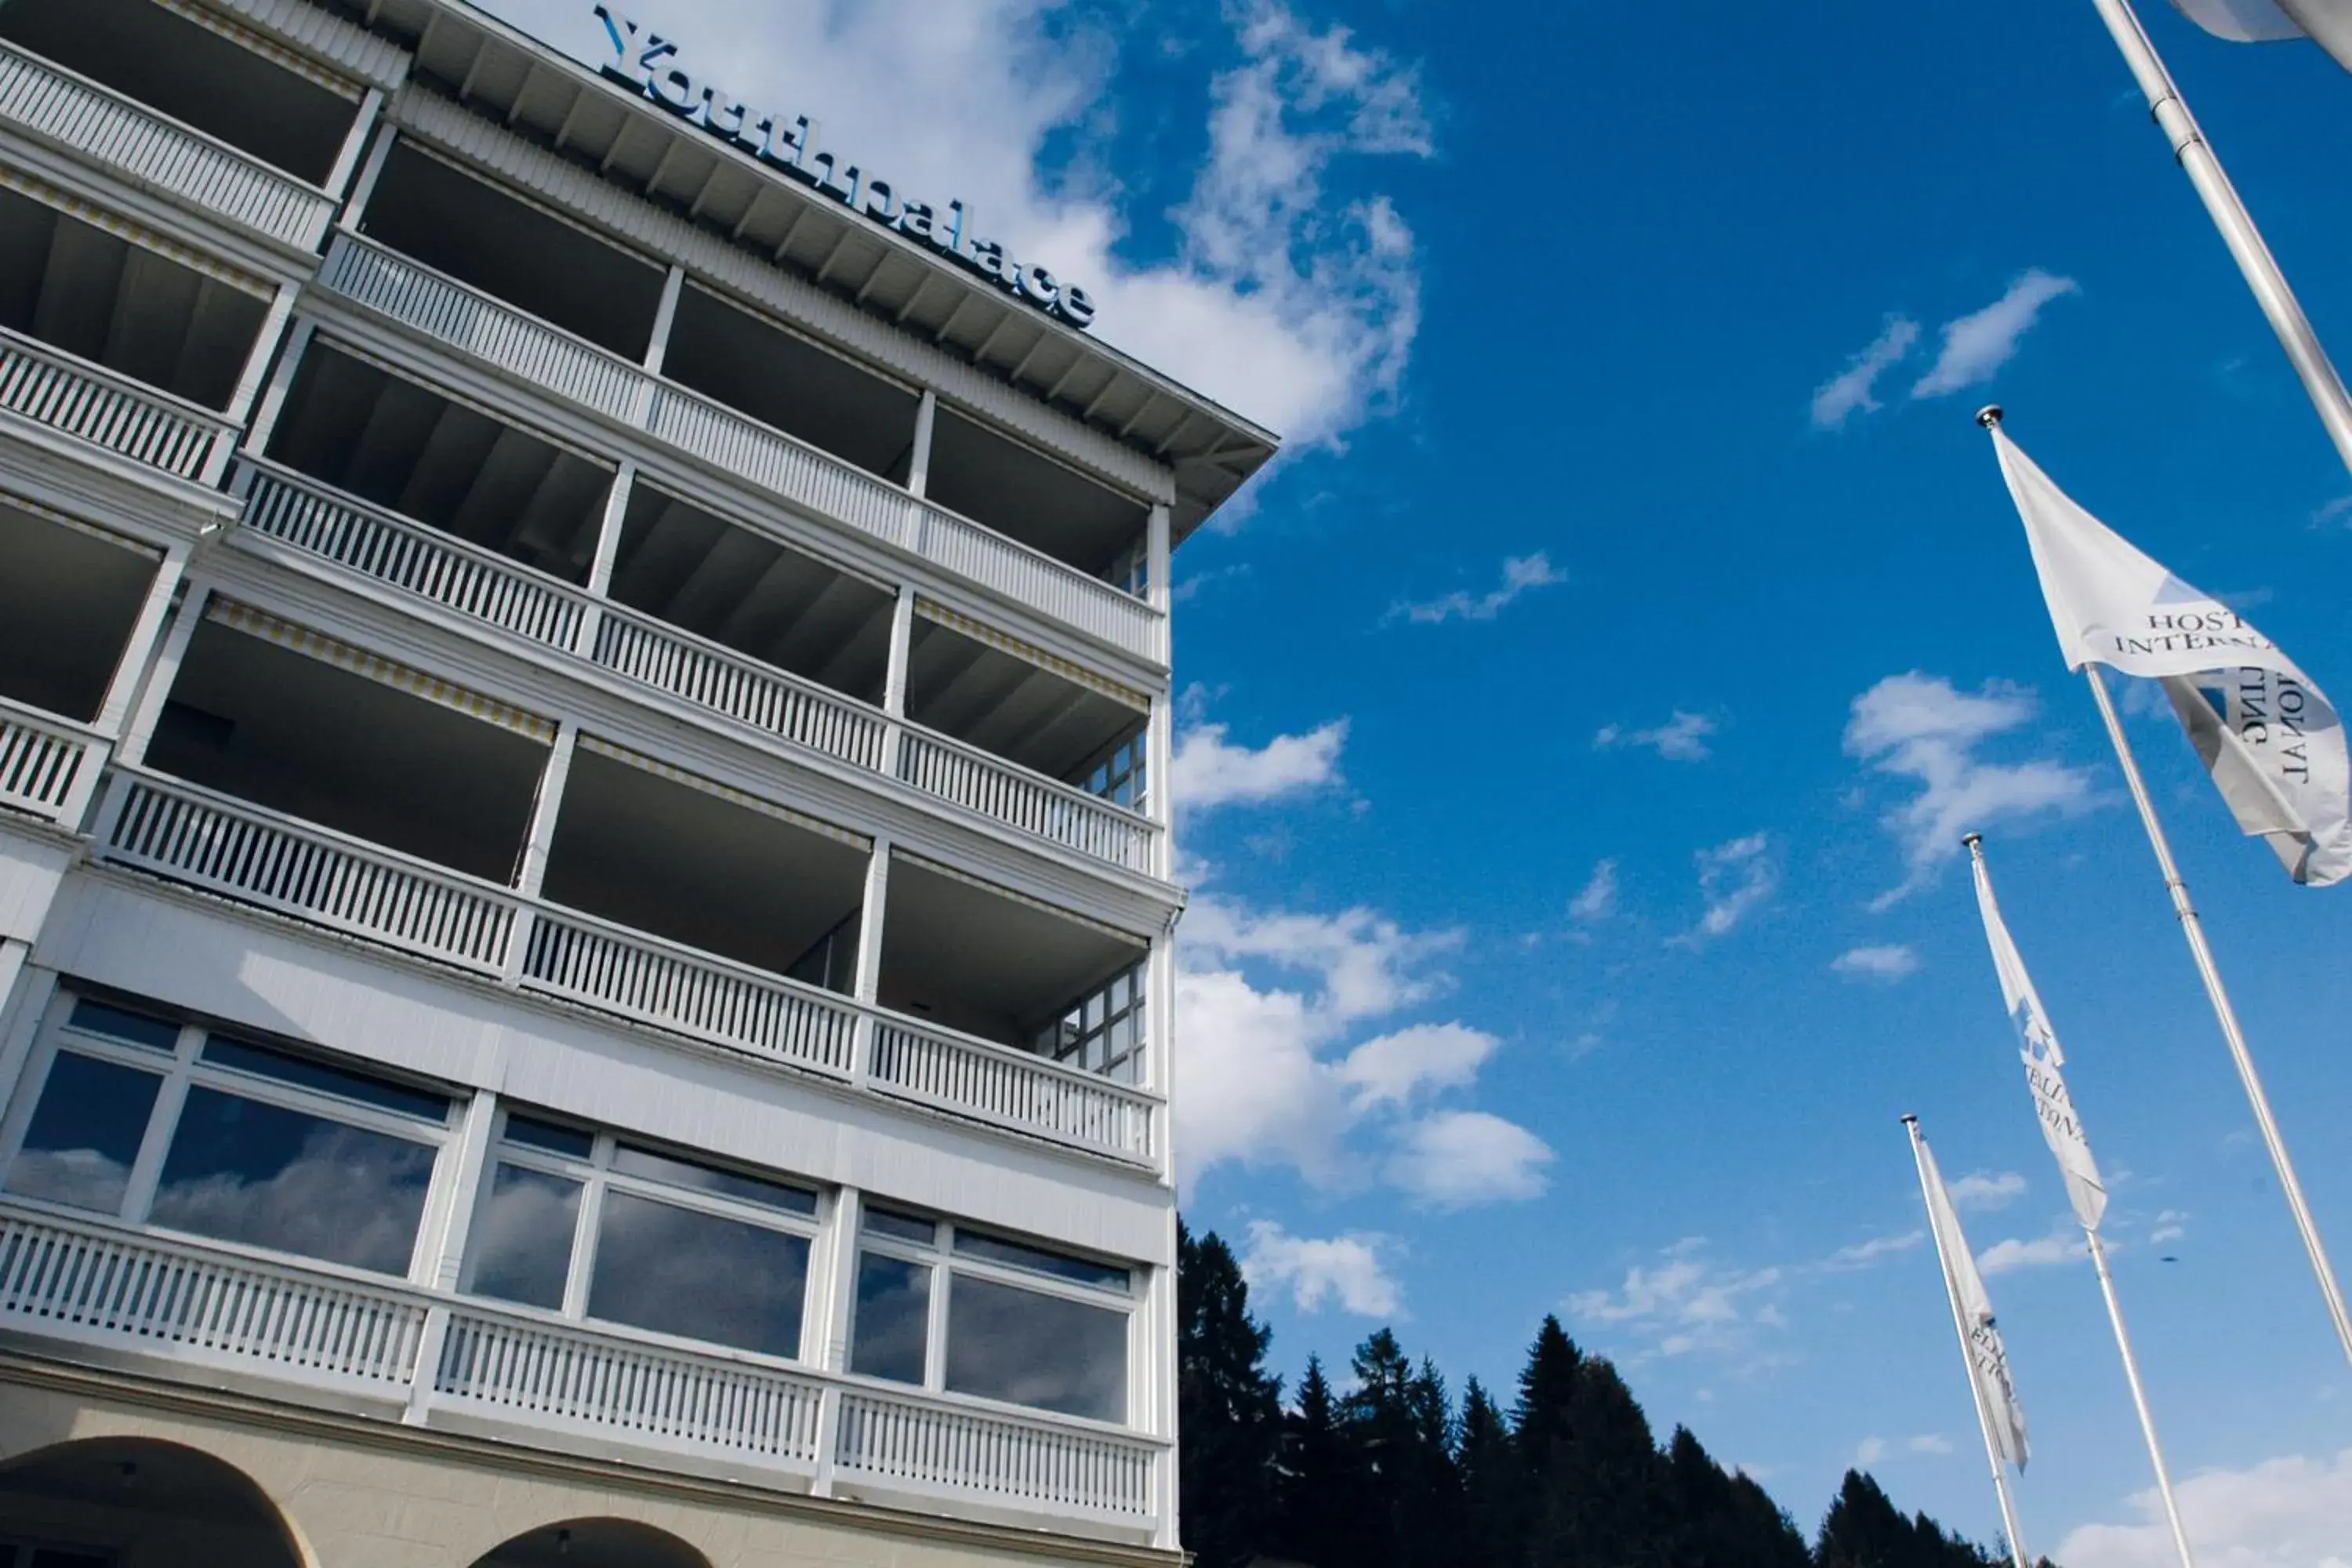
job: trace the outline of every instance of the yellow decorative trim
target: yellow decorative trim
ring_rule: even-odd
[[[1084,687],[1147,716],[1151,710],[1149,697],[1013,637],[998,628],[959,613],[919,595],[916,604],[917,614],[929,620]]]
[[[207,603],[205,618],[524,736],[544,744],[552,744],[557,726],[551,721],[244,605],[215,596]]]
[[[579,748],[843,844],[870,854],[873,842],[866,837],[665,763],[617,744],[583,732],[578,738]]]
[[[145,249],[155,252],[217,281],[268,300],[276,298],[277,286],[109,210],[68,194],[28,173],[0,163],[0,185]]]
[[[160,547],[131,538],[99,524],[89,522],[9,489],[0,487],[0,506],[47,521],[158,563],[163,559],[165,552]]]
[[[364,89],[262,36],[187,0],[154,0],[162,7],[281,67],[356,104],[364,95]]]

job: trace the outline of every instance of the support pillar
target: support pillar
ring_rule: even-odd
[[[129,767],[141,767],[190,643],[202,619],[212,591],[207,584],[190,582],[162,640],[131,718],[116,750],[117,762]]]

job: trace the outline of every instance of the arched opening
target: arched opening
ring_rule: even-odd
[[[0,1468],[0,1568],[304,1568],[278,1510],[250,1479],[232,1466],[192,1447],[143,1438],[105,1438],[67,1442],[39,1449]]]
[[[711,1568],[704,1555],[672,1534],[636,1521],[606,1518],[589,1518],[559,1521],[515,1536],[478,1560],[472,1568]]]

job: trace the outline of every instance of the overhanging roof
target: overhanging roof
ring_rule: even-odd
[[[1178,489],[1173,522],[1179,538],[1192,530],[1274,456],[1276,435],[1044,311],[1014,299],[921,245],[764,167],[750,156],[611,82],[559,51],[459,0],[332,0],[338,8],[414,51],[412,79],[450,95],[466,107],[854,303],[861,310],[948,352],[1173,470]]]

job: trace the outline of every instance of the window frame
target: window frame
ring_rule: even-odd
[[[987,1226],[964,1226],[949,1218],[885,1203],[877,1206],[895,1217],[931,1221],[935,1239],[929,1245],[877,1232],[870,1226],[871,1206],[862,1204],[857,1230],[848,1249],[850,1283],[846,1307],[845,1369],[855,1368],[858,1332],[856,1282],[866,1253],[924,1267],[928,1272],[923,1380],[918,1385],[848,1370],[847,1375],[884,1389],[908,1390],[1038,1417],[1131,1432],[1143,1429],[1136,1415],[1140,1405],[1139,1338],[1149,1292],[1149,1267],[1129,1260],[1095,1257],[1071,1247],[1028,1240]],[[945,1379],[953,1281],[959,1276],[1119,1312],[1125,1316],[1123,1418],[1112,1421],[948,1389]],[[954,1242],[964,1229],[978,1236],[1126,1269],[1129,1282],[1123,1290],[1081,1283],[959,1252]]]
[[[84,1220],[94,1218],[143,1233],[370,1281],[421,1282],[434,1267],[447,1186],[462,1156],[464,1092],[332,1051],[281,1044],[257,1033],[215,1026],[152,1001],[61,984],[56,993],[0,1124],[0,1201]],[[283,1249],[176,1228],[150,1218],[191,1088],[200,1088],[427,1147],[433,1158],[406,1266],[396,1275]],[[100,1211],[5,1190],[61,1052],[143,1071],[159,1081],[127,1178],[124,1196],[112,1211]],[[323,1065],[445,1099],[448,1104],[440,1123],[203,1059],[204,1046],[213,1038],[289,1057],[316,1058]],[[168,1051],[75,1026],[75,1005],[85,999],[166,1024],[177,1019],[177,1035]]]
[[[1031,1032],[1031,1052],[1058,1066],[1121,1085],[1142,1087],[1151,1066],[1150,993],[1153,954],[1148,951],[1129,965],[1055,1012],[1048,1021]],[[1114,1048],[1114,1037],[1122,1022],[1129,1026],[1125,1048]],[[1088,1054],[1098,1041],[1102,1047],[1101,1066],[1088,1065]],[[1125,1002],[1113,1002],[1123,983],[1128,989]],[[1100,1021],[1089,1022],[1090,1010],[1100,1005]]]
[[[814,1368],[808,1351],[821,1307],[817,1289],[829,1206],[823,1184],[775,1172],[759,1172],[691,1152],[665,1150],[656,1140],[625,1136],[610,1129],[587,1126],[530,1106],[501,1102],[485,1150],[457,1283],[457,1292],[509,1310],[552,1316],[569,1323],[730,1353],[782,1360]],[[808,1245],[796,1353],[789,1357],[589,1315],[586,1306],[593,1288],[605,1195],[613,1191],[803,1238]],[[575,1182],[581,1189],[569,1249],[562,1303],[552,1309],[477,1293],[474,1282],[484,1258],[478,1243],[502,1164]],[[747,1176],[809,1193],[814,1205],[806,1215],[720,1194],[667,1183],[614,1170],[614,1160],[624,1147],[718,1170],[738,1169]],[[563,1127],[592,1138],[591,1152],[585,1158],[508,1140],[508,1121],[518,1113],[526,1120]]]

